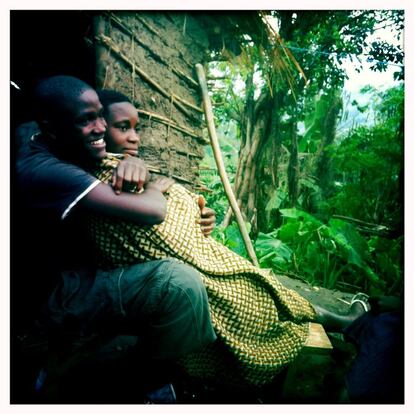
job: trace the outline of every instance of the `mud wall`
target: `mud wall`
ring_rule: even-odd
[[[207,143],[202,131],[203,114],[200,95],[195,72],[195,64],[207,61],[208,46],[208,38],[196,15],[185,12],[105,12],[96,16],[94,23],[94,42],[96,51],[97,69],[96,87],[116,89],[130,97],[138,108],[142,126],[140,155],[147,163],[163,173],[172,176],[182,183],[187,183],[196,189],[200,184],[198,176],[199,164],[204,155],[203,145]]]

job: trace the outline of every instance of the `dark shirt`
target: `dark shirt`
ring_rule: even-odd
[[[78,268],[93,264],[93,254],[79,224],[79,212],[76,204],[99,183],[97,179],[79,167],[57,157],[52,145],[42,135],[35,135],[29,140],[23,143],[17,154],[16,176],[19,198],[24,216],[25,226],[30,234],[31,244],[39,260],[43,260],[44,265],[48,267],[61,270]]]

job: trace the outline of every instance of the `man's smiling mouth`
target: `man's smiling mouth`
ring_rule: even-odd
[[[105,144],[105,142],[103,138],[101,138],[99,139],[94,141],[90,141],[89,144],[92,146],[101,146]]]

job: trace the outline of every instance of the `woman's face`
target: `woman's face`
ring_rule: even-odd
[[[133,156],[137,156],[140,143],[140,138],[138,132],[139,119],[137,110],[130,102],[122,102],[109,105],[107,119],[106,148],[108,152],[117,153],[126,153]]]

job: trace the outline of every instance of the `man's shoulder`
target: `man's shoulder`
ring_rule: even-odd
[[[43,170],[47,170],[54,167],[59,161],[50,150],[48,145],[39,132],[35,132],[36,130],[31,128],[30,126],[22,125],[20,131],[16,131],[16,138],[18,133],[20,136],[20,146],[17,152],[16,168],[18,179],[24,179],[42,172]],[[29,132],[33,132],[29,137]]]
[[[61,159],[56,155],[45,137],[41,135],[34,135],[22,145],[18,153],[16,167],[17,187],[23,203],[33,209],[42,209],[59,220],[65,218],[80,199],[101,182],[79,166]]]
[[[38,127],[36,122],[30,122],[19,125],[16,129],[15,134],[15,142],[17,150],[17,161],[24,161],[29,160],[33,157],[40,156],[54,158],[52,153],[47,142],[41,133]]]

